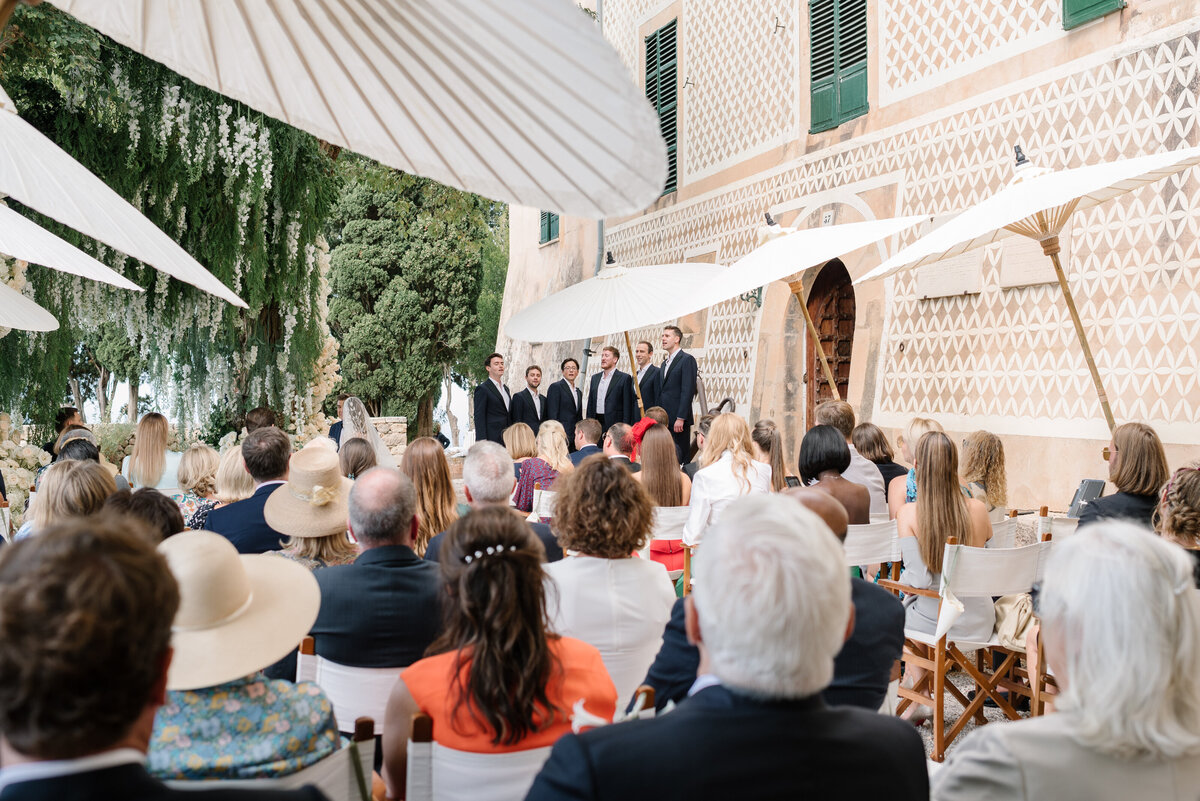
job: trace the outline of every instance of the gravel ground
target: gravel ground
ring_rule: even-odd
[[[958,720],[963,710],[962,706],[951,694],[945,693],[945,710],[947,731]],[[949,679],[957,688],[965,694],[974,689],[974,684],[967,673],[959,671],[950,674]],[[947,756],[979,725],[972,719],[951,743],[947,749]],[[927,756],[932,753],[932,721],[927,721],[918,729],[925,744]],[[984,715],[989,724],[1008,720],[1006,715],[999,709],[984,706]],[[1027,717],[1028,713],[1022,713],[1022,717]]]

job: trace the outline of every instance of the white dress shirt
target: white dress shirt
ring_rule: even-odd
[[[596,413],[602,416],[605,412],[605,408],[606,396],[612,377],[616,369],[615,367],[606,372],[602,372],[597,388],[596,397]]]
[[[551,627],[556,633],[585,641],[598,649],[618,693],[618,708],[623,709],[641,683],[661,646],[664,631],[676,597],[665,568],[661,563],[637,558],[610,559],[569,554],[560,561],[544,565]]]
[[[665,379],[667,373],[675,356],[679,351],[678,347],[675,351],[668,353],[666,358],[663,363],[661,371],[663,379]]]
[[[528,391],[533,400],[536,414],[540,418],[542,414],[541,398],[537,391],[532,388],[528,388]]]
[[[726,450],[716,462],[699,470],[693,477],[688,519],[683,531],[683,543],[692,547],[699,543],[704,531],[718,520],[725,507],[738,498],[751,493],[770,493],[772,470],[769,464],[752,460],[746,477],[749,481],[749,489],[744,479],[734,473],[732,452]]]
[[[883,477],[877,465],[860,455],[853,444],[847,442],[851,457],[851,462],[848,468],[841,474],[844,479],[864,486],[868,489],[870,497],[870,514],[888,513]]]
[[[499,391],[507,410],[510,406],[510,398],[503,385],[494,379],[488,378]]]

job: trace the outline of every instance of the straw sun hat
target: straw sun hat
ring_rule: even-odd
[[[347,529],[348,495],[354,481],[342,476],[337,455],[322,448],[303,448],[291,457],[287,482],[275,489],[267,499],[264,510],[265,521],[274,530],[291,537],[314,538],[345,534]]]
[[[317,618],[321,593],[311,572],[296,562],[270,554],[239,555],[234,546],[221,535],[203,530],[177,534],[162,542],[159,547],[180,587],[180,605],[172,626],[173,657],[168,676],[168,690],[189,690],[216,686],[254,673],[271,665],[296,648]]]

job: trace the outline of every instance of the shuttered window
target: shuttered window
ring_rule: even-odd
[[[1126,4],[1124,0],[1063,0],[1063,24],[1065,29],[1073,28],[1117,10],[1124,8]]]
[[[547,211],[541,211],[540,216],[540,243],[544,244],[552,241],[558,238],[559,234],[559,215],[555,213]]]
[[[673,20],[645,38],[646,95],[659,116],[661,133],[667,145],[668,173],[663,195],[677,190],[677,116],[678,110],[677,63],[677,20]]]
[[[809,0],[811,87],[810,132],[815,133],[833,128],[868,111],[868,72],[867,0]]]

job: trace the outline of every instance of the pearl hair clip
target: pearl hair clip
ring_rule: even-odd
[[[482,558],[487,555],[501,554],[506,550],[512,552],[517,551],[517,545],[511,545],[506,548],[502,545],[490,546],[483,550],[477,550],[472,554],[466,554],[463,558],[464,563],[469,564],[473,561]]]

